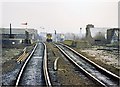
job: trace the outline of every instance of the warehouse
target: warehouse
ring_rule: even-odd
[[[2,46],[5,47],[17,47],[22,45],[31,44],[37,41],[38,37],[38,35],[37,30],[33,29],[29,29],[15,28],[10,29],[8,28],[0,28],[0,30],[2,33]],[[26,43],[26,39],[28,42],[29,43]]]

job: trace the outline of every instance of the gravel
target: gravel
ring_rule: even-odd
[[[119,66],[118,65],[118,56],[113,54],[114,53],[102,50],[91,49],[87,49],[85,50],[81,50],[81,52],[84,52],[93,57],[95,57],[96,60],[99,60],[109,65],[113,65],[115,67]]]
[[[119,63],[118,59],[118,55],[116,55],[112,52],[100,50],[95,50],[98,48],[92,48],[82,49],[74,48],[75,50],[89,59],[99,65],[110,71],[115,74],[119,76],[119,66],[118,68]]]
[[[23,62],[21,63],[17,63],[16,60],[19,56],[23,50],[21,47],[21,49],[13,48],[2,48],[2,77],[1,75],[2,79],[2,85],[4,86],[8,86],[16,84],[15,83],[16,77],[20,69],[23,64]],[[29,46],[28,48],[28,52],[30,52],[33,47],[34,46]]]
[[[96,84],[88,78],[82,73],[80,71],[77,67],[76,69],[76,66],[75,66],[65,57],[61,53],[57,48],[50,43],[47,43],[47,47],[49,48],[48,51],[48,61],[49,71],[52,82],[52,83],[55,87],[56,85],[65,86],[74,86],[76,85],[82,87],[95,87],[98,85]],[[60,58],[58,60],[58,69],[56,72],[53,68],[53,64],[56,58]]]

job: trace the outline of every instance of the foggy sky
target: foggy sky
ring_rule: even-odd
[[[90,23],[95,25],[95,27],[112,27],[110,28],[118,27],[118,2],[115,0],[109,0],[111,1],[106,0],[102,1],[86,0],[70,0],[72,1],[67,0],[59,2],[47,0],[45,1],[35,2],[34,1],[36,0],[31,0],[29,0],[34,2],[32,2],[2,2],[2,22],[1,27],[9,27],[9,24],[12,23],[12,27],[26,28],[24,27],[27,27],[20,24],[26,22],[28,23],[28,28],[33,28],[38,29],[39,33],[41,31],[54,32],[54,30],[57,30],[57,32],[75,32],[75,33],[79,32],[79,29],[82,28],[83,33],[85,30],[86,25]],[[44,30],[39,27],[43,27],[45,28]]]

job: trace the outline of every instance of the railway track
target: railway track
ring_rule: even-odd
[[[15,85],[16,87],[19,86],[28,86],[32,85],[37,86],[45,85],[47,86],[51,86],[51,82],[49,76],[47,68],[47,62],[46,49],[46,45],[43,43],[38,43],[38,45],[37,43],[31,53],[25,61],[19,72],[18,76],[16,80]]]
[[[119,87],[119,83],[120,77],[103,68],[91,61],[77,52],[71,48],[63,44],[55,44],[58,49],[74,64],[83,72],[86,74],[84,75],[86,75],[94,81],[104,87]]]
[[[52,86],[48,72],[47,59],[47,52],[45,42],[44,44],[44,50],[45,48],[44,52],[44,56],[43,67],[44,71],[43,69],[44,73],[44,74],[46,85],[52,87],[51,84]]]

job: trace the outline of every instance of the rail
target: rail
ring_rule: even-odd
[[[21,77],[25,67],[26,67],[26,65],[35,51],[35,49],[36,49],[38,44],[36,44],[30,55],[28,57],[22,67],[18,75],[15,85],[15,87],[17,87],[19,83]]]
[[[64,55],[78,67],[87,75],[100,84],[105,87],[109,86],[107,85],[102,81],[99,79],[95,77],[97,76],[93,76],[90,72],[86,70],[73,59],[60,47],[62,46],[56,45],[56,46]],[[101,69],[102,68],[101,72],[102,71],[103,71],[110,74],[112,76],[116,79],[116,77],[118,81],[119,77],[114,74],[101,67],[100,68]],[[79,53],[75,51],[71,48],[66,46],[67,50],[68,49],[79,56],[82,57],[84,56],[81,56],[81,54],[79,55]],[[97,64],[93,66],[99,68],[98,66],[95,66],[97,65]],[[89,61],[87,61],[88,62],[89,64]],[[60,45],[62,45],[61,43]],[[65,45],[64,44],[64,46],[65,46]],[[94,62],[93,61],[93,63],[94,63]],[[91,64],[92,63],[90,63],[90,64]],[[106,71],[104,71],[104,70],[105,70]],[[108,75],[107,74],[107,76],[108,76]]]
[[[61,45],[63,45],[71,50],[75,53],[83,58],[95,66],[104,71],[110,75],[111,75],[116,78],[120,80],[120,77],[109,71],[95,63],[84,56],[79,53],[68,46],[67,46],[63,44]]]
[[[44,75],[46,84],[48,87],[52,87],[52,86],[48,72],[47,59],[47,54],[46,45],[47,44],[43,43],[44,47],[44,53],[43,66]]]

